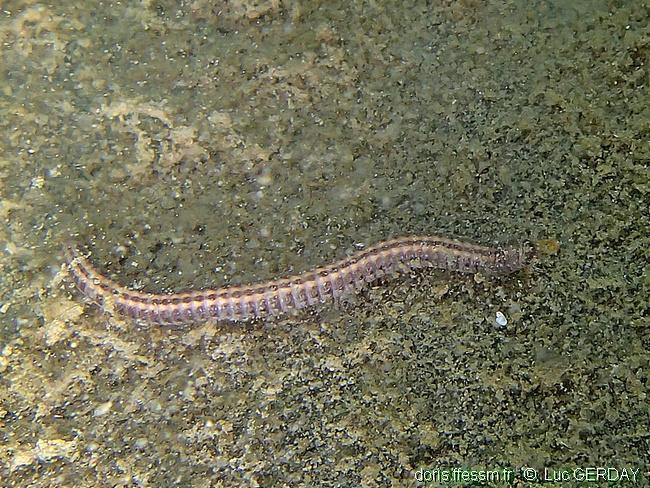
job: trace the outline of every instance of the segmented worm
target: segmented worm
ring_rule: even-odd
[[[71,275],[81,293],[108,313],[115,312],[136,319],[157,324],[190,324],[209,320],[236,321],[280,315],[331,300],[335,300],[393,272],[423,267],[430,267],[466,273],[481,271],[492,273],[510,273],[521,269],[526,263],[526,251],[522,248],[494,248],[466,243],[434,236],[426,237],[411,236],[387,240],[333,263],[302,274],[256,284],[165,294],[148,293],[131,290],[100,274],[86,257],[72,244],[65,245],[65,254]]]

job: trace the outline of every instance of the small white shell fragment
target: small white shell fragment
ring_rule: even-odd
[[[112,407],[112,401],[108,401],[100,405],[94,410],[93,414],[95,417],[99,417],[108,414]]]
[[[502,327],[507,325],[508,321],[506,317],[501,311],[497,311],[496,313],[496,317],[495,321],[496,325],[497,325]]]

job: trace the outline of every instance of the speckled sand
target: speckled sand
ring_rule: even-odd
[[[3,2],[0,14],[0,212],[3,216],[0,297],[0,486],[369,486],[414,486],[418,470],[441,468],[640,468],[649,479],[649,297],[650,9],[647,3],[606,1],[282,2],[135,1],[38,4],[22,0]],[[82,301],[61,269],[61,244],[71,238],[90,249],[95,264],[130,287],[159,291],[258,281],[308,269],[385,238],[407,233],[436,234],[487,244],[531,242],[540,258],[525,271],[506,277],[423,272],[381,282],[352,301],[275,322],[243,325],[210,324],[188,329],[154,328],[107,316]]]

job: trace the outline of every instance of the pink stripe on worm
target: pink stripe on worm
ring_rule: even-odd
[[[466,273],[481,271],[507,274],[521,269],[527,263],[527,251],[523,248],[496,248],[476,245],[434,236],[411,236],[387,240],[333,263],[302,274],[255,284],[168,294],[145,293],[131,290],[100,274],[80,251],[71,244],[65,245],[65,255],[72,278],[83,295],[102,309],[157,324],[186,324],[212,320],[239,321],[279,315],[338,298],[401,268],[406,270],[424,267],[430,267]]]

